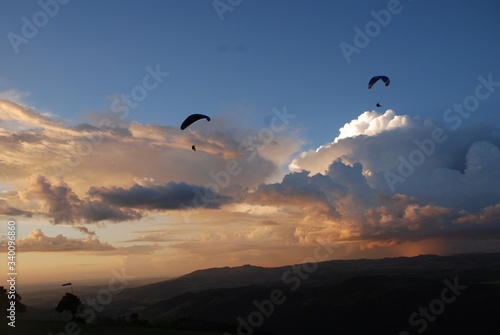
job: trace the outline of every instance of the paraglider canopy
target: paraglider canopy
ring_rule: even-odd
[[[204,118],[208,120],[206,121],[210,121],[210,117],[207,116],[202,114],[193,114],[189,116],[188,116],[181,125],[180,129],[183,130],[189,126],[193,123],[199,120]]]
[[[384,82],[385,86],[389,86],[390,82],[390,79],[386,76],[375,76],[371,78],[368,84],[368,89],[371,89],[374,84],[379,80],[381,80]]]

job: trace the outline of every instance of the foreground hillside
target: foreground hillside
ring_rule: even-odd
[[[500,306],[500,285],[491,283],[485,284],[462,281],[458,277],[449,277],[446,281],[409,277],[366,276],[351,278],[336,284],[321,284],[301,286],[295,291],[285,285],[253,286],[238,288],[209,290],[197,293],[187,293],[151,306],[141,312],[142,317],[161,324],[184,317],[236,324],[236,329],[241,329],[240,333],[248,333],[255,328],[278,334],[316,334],[328,332],[332,334],[369,334],[398,333],[404,330],[411,334],[426,330],[428,334],[492,334],[500,325],[497,316]],[[450,288],[455,286],[457,292],[453,292]],[[279,296],[274,292],[282,292]]]
[[[84,335],[170,335],[214,335],[217,333],[212,333],[193,331],[168,330],[159,328],[143,327],[132,327],[89,324],[79,324],[72,328],[64,328],[68,327],[66,322],[44,321],[23,320],[18,322],[15,328],[3,326],[0,326],[1,334],[12,335],[16,334],[19,335],[51,335],[49,334],[58,335],[66,334],[69,335],[75,335],[79,334]]]

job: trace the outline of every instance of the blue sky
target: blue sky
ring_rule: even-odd
[[[211,1],[125,1],[119,2],[73,1],[59,7],[59,12],[26,44],[20,44],[18,53],[14,52],[8,38],[2,38],[2,87],[30,93],[28,100],[35,106],[76,123],[81,121],[81,116],[90,111],[110,108],[110,96],[127,93],[142,80],[146,67],[159,64],[162,70],[171,73],[170,77],[142,101],[129,117],[130,121],[168,125],[178,125],[186,114],[198,112],[213,115],[244,105],[253,111],[248,121],[258,128],[272,108],[285,105],[297,115],[313,148],[335,138],[341,126],[366,110],[371,110],[379,97],[384,98],[383,107],[392,108],[398,113],[428,117],[439,115],[454,103],[459,102],[475,88],[477,75],[496,74],[498,49],[498,3],[494,1],[473,2],[469,1],[400,1],[397,14],[392,14],[389,23],[357,54],[353,54],[351,63],[347,62],[339,45],[343,42],[354,45],[355,26],[364,30],[367,23],[374,20],[371,11],[387,10],[389,1],[368,1],[352,3],[347,1],[243,1],[231,11],[224,12],[222,22]],[[21,34],[22,17],[32,18],[42,8],[34,1],[27,1],[2,8],[1,31]],[[373,92],[366,90],[366,83],[372,75],[386,74],[393,80],[390,89]],[[480,107],[494,106],[499,101],[497,97]]]
[[[328,240],[339,249],[334,258],[381,257],[430,253],[444,254],[474,251],[498,251],[500,226],[500,135],[499,1],[432,1],[428,0],[374,1],[266,1],[262,0],[170,1],[122,1],[44,0],[2,3],[0,14],[0,174],[0,216],[19,220],[19,242],[25,250],[25,271],[34,278],[51,279],[55,268],[90,278],[125,264],[139,276],[178,275],[201,267],[252,264],[270,266],[299,262],[308,257],[316,242]],[[201,121],[184,131],[178,130],[182,120],[192,112],[211,115],[211,123]],[[380,82],[368,91],[368,80],[375,75],[389,75],[392,84],[385,88]],[[133,99],[127,114],[117,112],[116,103],[125,96]],[[42,252],[53,266],[41,269],[37,260]],[[111,129],[80,125],[86,123],[99,127],[106,118],[111,120]],[[88,272],[72,266],[74,257],[87,266]],[[213,4],[232,6],[224,13]],[[346,57],[345,46],[357,49]],[[469,111],[453,106],[466,104]]]

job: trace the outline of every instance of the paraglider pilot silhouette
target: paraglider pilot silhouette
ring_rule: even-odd
[[[183,130],[185,129],[193,123],[199,120],[204,118],[208,121],[210,121],[210,117],[207,116],[202,114],[193,114],[191,115],[190,115],[185,119],[181,125],[180,129]],[[193,151],[196,151],[196,148],[194,144],[191,147]]]
[[[371,78],[368,84],[368,89],[371,89],[374,84],[379,80],[381,80],[384,82],[385,86],[389,86],[390,84],[390,79],[386,76],[375,76]],[[380,103],[377,102],[376,107],[382,107],[380,104]]]

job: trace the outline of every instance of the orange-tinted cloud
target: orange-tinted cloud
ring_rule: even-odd
[[[54,237],[46,236],[41,229],[35,229],[25,238],[18,239],[16,243],[19,248],[25,252],[45,251],[50,251],[54,252],[61,251],[105,251],[114,250],[115,248],[109,244],[100,242],[98,239],[87,237],[80,239],[69,238],[60,234]]]
[[[116,247],[106,242],[101,242],[100,240],[89,235],[83,238],[71,238],[63,236],[62,234],[52,237],[45,235],[41,229],[35,229],[25,238],[20,238],[16,240],[16,246],[24,252],[97,252],[101,255],[117,255],[140,254],[148,254],[162,248],[158,244],[150,245],[135,245],[127,247]],[[7,242],[4,238],[1,243],[3,248]]]

